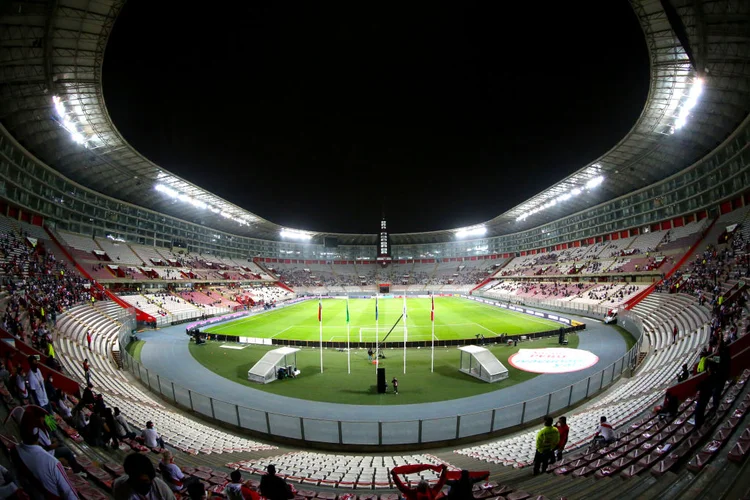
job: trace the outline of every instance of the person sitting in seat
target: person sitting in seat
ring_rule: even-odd
[[[156,430],[152,421],[147,421],[145,430],[144,428],[141,435],[144,441],[144,445],[150,448],[164,448],[164,442],[163,440]]]
[[[600,424],[594,437],[594,441],[597,441],[606,446],[615,442],[616,440],[616,436],[613,427],[609,424],[607,422],[606,416],[602,416],[600,419]]]
[[[675,396],[667,390],[663,404],[658,409],[658,417],[662,419],[667,418],[674,418],[677,414],[679,410],[679,401],[676,396]]]
[[[77,500],[78,496],[67,475],[61,463],[50,453],[39,446],[38,429],[34,415],[28,414],[29,419],[23,418],[21,425],[21,433],[22,443],[14,447],[11,453],[11,458],[24,481],[24,489],[28,488],[30,493],[35,491],[44,497],[59,498],[65,500]]]
[[[133,439],[135,438],[135,433],[131,431],[127,422],[124,416],[118,407],[114,407],[115,430],[117,435],[120,439],[124,438]]]
[[[162,458],[158,465],[159,470],[164,480],[170,487],[175,492],[184,490],[190,484],[196,480],[196,478],[186,477],[179,467],[174,462],[174,455],[169,451],[164,451],[162,454]]]
[[[224,494],[228,500],[259,500],[260,498],[259,494],[250,488],[247,484],[242,482],[242,477],[241,473],[237,468],[230,473],[230,483],[224,488]]]
[[[130,500],[135,498],[169,500],[175,500],[175,496],[169,487],[164,481],[157,477],[153,465],[148,457],[138,452],[134,452],[126,457],[123,464],[125,474],[116,479],[113,484],[112,491],[115,500]]]

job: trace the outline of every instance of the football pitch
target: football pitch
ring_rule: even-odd
[[[481,333],[489,343],[485,346],[508,368],[509,378],[491,385],[459,371],[460,351],[454,346],[434,348],[434,371],[432,371],[432,350],[428,347],[406,349],[406,371],[404,375],[404,348],[390,348],[383,350],[386,358],[380,360],[379,366],[386,368],[387,380],[397,376],[400,383],[399,394],[378,394],[376,390],[376,365],[369,359],[365,348],[339,349],[323,349],[323,374],[320,370],[320,350],[314,346],[319,339],[318,300],[312,300],[208,328],[205,332],[233,336],[264,337],[315,341],[311,347],[303,348],[297,353],[297,368],[302,371],[298,378],[279,380],[263,385],[248,381],[246,372],[268,352],[278,347],[210,341],[202,345],[189,344],[190,352],[199,363],[220,376],[255,389],[290,397],[324,402],[369,405],[414,404],[455,399],[491,392],[534,378],[538,375],[513,368],[506,360],[521,348],[559,347],[557,335],[519,343],[517,347],[494,343],[494,337],[502,333],[510,335],[559,329],[561,324],[460,298],[442,297],[435,299],[435,335],[438,340],[472,338]],[[375,342],[375,299],[351,299],[349,305],[351,341],[359,341],[360,331],[364,342]],[[346,301],[339,299],[322,300],[323,334],[325,341],[346,341]],[[431,324],[430,317],[431,301],[427,299],[407,299],[407,314],[408,340],[430,340]],[[378,305],[379,336],[383,337],[403,312],[403,301],[398,299],[380,299]],[[389,337],[389,341],[403,340],[403,327],[400,322]],[[578,347],[578,335],[570,333],[568,348]]]
[[[559,323],[457,297],[436,297],[435,302],[434,328],[436,340],[469,339],[481,334],[489,340],[502,334],[512,335],[555,330],[561,327]],[[208,334],[289,340],[319,341],[320,325],[318,321],[318,300],[309,300],[297,304],[203,329]],[[376,324],[375,299],[352,299],[348,301],[349,315],[348,331],[350,341],[372,342],[381,341],[403,313],[404,304],[402,299],[382,299],[378,300],[378,318]],[[430,341],[432,332],[431,315],[431,300],[426,298],[406,299],[406,333],[408,341]],[[347,301],[342,299],[323,299],[322,307],[323,342],[347,342]],[[391,342],[404,341],[404,324],[402,319],[391,332],[387,340]]]

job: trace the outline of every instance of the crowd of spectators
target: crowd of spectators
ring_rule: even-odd
[[[740,234],[720,251],[716,246],[708,244],[702,252],[696,254],[694,259],[684,270],[680,270],[667,279],[663,280],[657,287],[657,291],[664,292],[675,292],[688,293],[697,297],[702,304],[707,301],[716,302],[722,291],[729,281],[748,277],[750,264],[750,244],[742,240]]]

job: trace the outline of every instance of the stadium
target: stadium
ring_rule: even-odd
[[[2,465],[16,475],[0,485],[10,498],[194,497],[187,485],[200,486],[213,498],[235,498],[233,472],[240,471],[246,498],[258,498],[272,466],[298,498],[391,500],[415,495],[419,486],[447,493],[465,470],[474,472],[473,498],[744,498],[750,495],[748,409],[750,368],[747,281],[750,263],[750,4],[715,0],[630,0],[649,54],[648,95],[635,123],[607,152],[563,178],[537,179],[538,194],[483,223],[434,231],[390,232],[388,216],[370,233],[309,230],[277,224],[157,165],[124,139],[105,104],[102,74],[105,51],[125,0],[27,0],[0,6],[0,207],[2,290]],[[561,434],[546,421],[563,416],[569,426],[559,460],[552,459]],[[615,438],[601,445],[602,415],[615,430]],[[552,446],[536,437],[540,431],[557,435]],[[144,493],[134,479],[149,475]],[[492,191],[514,188],[512,180]],[[42,442],[48,432],[56,446]]]

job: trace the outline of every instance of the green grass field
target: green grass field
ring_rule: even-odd
[[[438,340],[475,338],[478,333],[489,339],[504,333],[511,335],[554,330],[561,328],[561,324],[465,299],[449,297],[437,297],[435,301],[435,335]],[[275,310],[207,328],[205,332],[232,336],[319,341],[318,300],[310,300],[292,306]],[[402,313],[403,301],[399,299],[380,299],[378,303],[378,333],[375,328],[375,299],[350,299],[349,304],[350,319],[349,330],[352,341],[360,341],[371,342],[384,337]],[[322,301],[323,317],[323,341],[347,341],[346,301],[339,299],[327,299]],[[427,341],[431,340],[430,299],[407,299],[407,334],[410,341]],[[388,341],[404,341],[403,323],[399,323],[388,338]]]
[[[320,350],[306,347],[297,353],[297,366],[302,372],[300,377],[262,385],[247,381],[247,372],[268,351],[276,347],[210,341],[203,345],[189,344],[190,351],[196,360],[210,370],[230,380],[261,390],[290,397],[326,402],[369,405],[412,404],[455,399],[495,391],[530,379],[538,375],[514,369],[506,359],[521,348],[558,347],[556,335],[543,339],[520,343],[517,347],[486,345],[509,370],[509,378],[500,382],[489,384],[458,371],[460,354],[456,347],[440,347],[435,349],[434,372],[431,372],[431,348],[406,349],[406,375],[402,348],[385,349],[386,358],[379,363],[386,371],[388,382],[395,376],[400,381],[400,395],[376,393],[376,365],[369,361],[365,349],[352,349],[350,356],[351,373],[348,373],[347,352],[334,349],[323,349],[323,370],[320,374]],[[436,338],[441,339],[472,338],[480,332],[488,339],[499,333],[515,334],[558,329],[560,324],[459,298],[436,298]],[[317,301],[308,301],[296,305],[214,327],[206,331],[220,334],[307,340],[318,340]],[[407,301],[408,313],[408,340],[430,340],[430,299],[412,299]],[[374,341],[374,300],[358,299],[350,301],[350,322],[353,341],[363,327],[363,341]],[[330,299],[323,301],[324,340],[346,340],[345,300]],[[388,331],[402,311],[402,300],[390,299],[379,301],[380,328]],[[400,323],[388,340],[403,340],[403,331]],[[578,335],[570,334],[568,348],[578,347]],[[221,345],[244,348],[231,350]]]
[[[430,373],[431,352],[429,348],[407,349],[407,372],[403,375],[403,349],[385,349],[386,359],[380,361],[380,366],[386,368],[387,380],[397,376],[400,383],[400,395],[376,393],[376,366],[369,361],[365,349],[355,349],[351,351],[351,374],[347,373],[347,353],[331,349],[324,349],[323,364],[324,372],[320,374],[320,353],[318,349],[306,348],[297,353],[297,366],[302,375],[294,379],[287,379],[263,385],[247,381],[247,372],[267,351],[278,347],[252,345],[240,350],[221,348],[224,343],[212,341],[198,346],[191,342],[189,349],[194,358],[211,371],[230,380],[261,390],[289,397],[327,402],[366,405],[412,404],[455,399],[494,391],[534,378],[537,374],[517,370],[507,362],[508,357],[522,348],[559,347],[556,335],[542,339],[521,343],[517,347],[499,346],[487,346],[509,370],[509,377],[503,381],[490,384],[458,371],[460,351],[455,347],[435,348],[435,371]],[[570,334],[568,348],[576,348],[578,344],[578,335]]]

